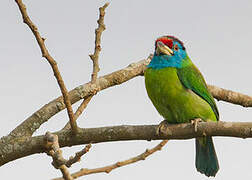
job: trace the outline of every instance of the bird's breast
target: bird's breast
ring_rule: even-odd
[[[178,77],[176,68],[170,67],[166,67],[168,68],[158,69],[154,69],[150,68],[146,70],[145,75],[145,82],[147,91],[149,95],[154,96],[160,96],[168,98],[172,100],[173,97],[177,94],[181,92],[181,90],[184,90],[184,88],[180,81]]]
[[[177,69],[172,67],[169,67],[161,69],[156,69],[148,68],[145,72],[145,82],[147,93],[153,104],[157,110],[168,122],[173,123],[189,122],[191,120],[196,118],[200,118],[205,119],[214,117],[210,106],[207,102],[192,91],[184,87],[181,82],[177,74]]]
[[[159,113],[166,119],[170,119],[174,121],[180,118],[179,116],[179,112],[176,112],[176,107],[178,103],[181,98],[181,96],[185,90],[180,81],[178,77],[176,68],[171,67],[167,67],[167,68],[160,69],[156,69],[148,68],[145,72],[145,82],[147,93],[153,104],[156,108]]]

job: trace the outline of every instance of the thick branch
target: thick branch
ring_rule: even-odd
[[[110,127],[92,128],[88,128],[80,129],[76,135],[77,136],[71,136],[71,130],[67,130],[61,131],[55,133],[59,139],[59,143],[60,147],[63,147],[77,145],[93,143],[116,141],[135,140],[146,140],[169,139],[188,139],[207,135],[216,136],[225,136],[245,138],[252,138],[252,122],[200,122],[197,127],[197,132],[194,131],[194,126],[190,123],[174,125],[170,125],[161,135],[157,135],[156,133],[158,126],[156,125],[132,126],[116,126]],[[13,142],[2,142],[0,145],[0,166],[13,160],[37,153],[45,152],[44,144],[43,140],[44,136],[36,136],[23,139],[18,140],[18,141],[14,139]]]
[[[211,85],[208,85],[209,88],[214,97],[218,100],[220,100],[240,105],[244,107],[252,107],[252,97],[250,96],[239,93],[229,90],[228,90]]]

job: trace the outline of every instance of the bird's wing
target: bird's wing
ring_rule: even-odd
[[[182,68],[178,68],[177,71],[178,76],[180,80],[184,87],[189,89],[191,90],[206,101],[211,107],[213,111],[215,114],[217,120],[219,120],[219,113],[215,102],[213,97],[209,91],[208,90],[207,85],[202,75],[195,65],[193,64],[189,65],[191,66],[187,66]]]

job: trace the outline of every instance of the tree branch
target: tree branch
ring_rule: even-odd
[[[246,95],[236,92],[229,90],[228,90],[211,85],[208,85],[210,91],[213,95],[218,101],[220,100],[243,106],[244,107],[252,107],[252,97],[247,95]]]
[[[93,62],[93,72],[91,77],[91,81],[93,84],[96,80],[98,75],[98,73],[100,70],[98,60],[99,60],[99,56],[101,49],[101,37],[102,33],[106,28],[104,23],[105,9],[108,7],[109,3],[105,3],[105,5],[99,8],[100,15],[98,21],[97,19],[98,27],[95,31],[95,45],[94,54],[89,55],[91,59]]]
[[[99,70],[100,70],[98,60],[99,60],[99,56],[101,49],[101,37],[102,33],[105,29],[104,19],[105,13],[105,9],[108,7],[109,3],[105,3],[105,5],[99,8],[100,15],[98,21],[98,27],[95,31],[95,43],[94,54],[91,54],[90,57],[93,62],[93,72],[91,76],[91,83],[95,83],[96,82]],[[96,91],[92,94],[85,98],[78,108],[74,115],[76,120],[77,120],[87,106],[89,102],[90,102],[92,98],[97,92]],[[66,124],[64,128],[66,128],[68,127],[68,123],[67,126]]]
[[[91,144],[89,144],[85,146],[85,148],[80,151],[76,153],[74,157],[70,157],[69,160],[64,164],[68,167],[71,167],[72,165],[73,164],[80,161],[82,156],[88,152],[91,147]]]
[[[153,148],[151,149],[145,149],[147,150],[143,153],[139,154],[139,155],[126,160],[115,163],[111,165],[106,166],[99,168],[89,169],[85,168],[80,170],[80,171],[73,173],[71,176],[75,179],[82,176],[90,174],[99,173],[109,173],[113,170],[117,168],[137,162],[141,160],[145,160],[147,157],[151,155],[157,151],[161,150],[163,146],[165,146],[168,141],[169,140],[164,140],[161,142]],[[61,178],[56,178],[52,180],[64,180]]]
[[[62,152],[59,145],[58,140],[58,136],[53,134],[49,132],[47,132],[44,139],[45,143],[46,153],[50,156],[51,156],[53,160],[52,164],[56,169],[60,169],[61,173],[62,171],[63,179],[68,180],[73,180],[73,178],[70,173],[66,165],[65,164],[66,160],[63,157]]]
[[[206,135],[215,136],[224,136],[244,138],[252,138],[252,122],[224,122],[220,121],[218,122],[200,122],[197,127],[197,132],[194,131],[194,127],[191,123],[187,123],[175,125],[171,125],[166,129],[159,135],[156,134],[158,125],[129,126],[114,126],[110,127],[90,128],[80,128],[75,136],[71,136],[71,130],[60,131],[53,133],[57,135],[59,139],[59,143],[60,147],[64,147],[69,146],[85,144],[115,141],[138,140],[150,140],[173,139],[189,139],[197,137],[201,137]],[[4,142],[0,143],[0,166],[5,164],[16,159],[31,155],[37,153],[41,153],[46,151],[43,140],[45,136],[36,136],[22,139]]]
[[[42,57],[46,58],[49,63],[50,64],[56,78],[62,94],[63,96],[64,103],[66,106],[69,118],[69,119],[73,133],[76,133],[77,129],[77,125],[75,119],[74,120],[74,115],[70,100],[69,95],[59,70],[56,62],[52,56],[51,56],[46,47],[44,42],[45,40],[46,39],[42,38],[36,26],[31,20],[28,15],[26,10],[26,6],[23,4],[22,0],[15,0],[18,6],[23,18],[23,22],[28,25],[30,29],[33,33],[41,50],[42,56]],[[25,135],[31,136],[33,134],[30,134],[26,133]],[[16,135],[14,134],[13,134],[14,136]]]

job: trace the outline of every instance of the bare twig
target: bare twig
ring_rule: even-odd
[[[63,96],[64,102],[66,106],[68,114],[71,127],[74,133],[76,133],[77,129],[77,125],[75,120],[69,96],[63,80],[58,68],[56,61],[54,59],[49,53],[46,47],[44,42],[45,40],[46,39],[42,38],[36,26],[31,20],[28,15],[26,10],[26,6],[23,4],[22,0],[15,0],[18,6],[23,18],[24,23],[27,24],[33,33],[41,50],[42,56],[47,59],[47,60],[51,66],[52,69],[59,85],[61,92]]]
[[[96,79],[97,79],[97,75],[99,71],[100,70],[98,61],[99,57],[99,54],[101,50],[101,37],[102,33],[106,28],[104,23],[105,9],[108,7],[109,3],[105,3],[105,5],[99,8],[100,15],[98,21],[97,20],[98,26],[98,27],[95,31],[95,45],[94,54],[89,55],[93,62],[93,72],[91,78],[91,82],[94,83],[95,83]]]
[[[98,63],[99,58],[99,54],[101,50],[101,37],[102,33],[105,29],[104,18],[105,14],[105,10],[109,3],[106,3],[105,5],[99,8],[100,14],[98,21],[98,27],[95,31],[95,45],[94,54],[90,55],[90,57],[93,62],[93,72],[91,78],[91,83],[93,84],[96,82],[99,70],[100,70],[99,65],[99,61]],[[74,163],[80,161],[82,155],[83,155],[87,152],[88,152],[91,147],[91,144],[89,144],[81,151],[76,153],[75,157],[70,158],[66,163],[66,166],[69,167]],[[95,90],[94,94],[90,95],[86,98],[83,101],[76,111],[74,115],[75,120],[77,120],[87,106],[89,102],[90,102],[92,98],[96,93],[96,91]],[[63,130],[68,128],[69,124],[68,122],[63,129]]]
[[[80,161],[82,156],[88,152],[91,147],[91,144],[89,144],[85,146],[85,148],[80,151],[76,153],[74,157],[70,157],[70,159],[64,164],[68,167],[72,167],[70,166],[75,163]]]
[[[45,146],[47,150],[47,154],[53,158],[53,160],[52,164],[56,169],[60,169],[63,175],[63,179],[68,180],[72,180],[73,178],[69,172],[68,169],[65,164],[64,164],[66,160],[63,157],[62,152],[59,145],[58,140],[58,136],[53,134],[49,132],[47,132],[44,139],[45,143]]]
[[[95,31],[95,43],[94,54],[89,55],[91,59],[93,62],[93,72],[91,76],[91,83],[93,84],[96,82],[99,70],[100,71],[98,59],[99,61],[99,56],[101,49],[101,37],[102,33],[105,29],[104,18],[105,14],[105,10],[109,3],[106,3],[105,5],[99,8],[100,14],[98,21],[97,19],[98,27]],[[80,105],[76,111],[74,115],[75,116],[75,120],[77,120],[89,103],[94,95],[99,91],[98,87],[97,89],[94,89],[93,93],[86,97]],[[63,129],[67,129],[69,127],[68,122]]]
[[[83,101],[76,111],[75,114],[76,120],[78,118],[87,106],[91,99],[92,99],[93,95],[88,96],[87,99],[86,97],[84,101],[83,99]]]
[[[123,161],[117,162],[111,165],[105,166],[100,168],[90,169],[84,168],[77,172],[72,174],[72,176],[74,179],[85,175],[97,173],[109,173],[113,170],[120,167],[137,162],[141,160],[144,160],[149,156],[157,151],[161,150],[164,145],[169,141],[167,140],[162,140],[158,145],[151,149],[145,149],[147,150],[143,153],[139,154],[139,155]],[[52,180],[62,180],[62,178],[56,178]]]
[[[106,28],[104,23],[105,9],[108,7],[109,3],[105,3],[104,6],[100,7],[99,10],[100,13],[99,18],[97,21],[98,25],[98,27],[95,31],[95,43],[94,54],[89,55],[91,59],[93,62],[93,72],[91,76],[91,83],[95,83],[97,79],[98,73],[100,69],[98,59],[99,61],[99,56],[101,49],[101,37],[102,33]],[[83,101],[75,113],[75,118],[77,119],[85,109],[92,98],[99,90],[97,90],[91,95],[84,99]]]
[[[102,33],[105,29],[104,18],[105,14],[105,10],[109,4],[110,3],[105,3],[105,5],[99,8],[100,15],[98,21],[97,19],[98,27],[95,31],[95,43],[94,54],[91,54],[89,55],[91,59],[93,62],[93,72],[91,76],[91,83],[95,86],[94,82],[95,83],[97,79],[98,73],[100,69],[98,59],[99,61],[99,56],[101,49],[101,37]],[[99,90],[98,88],[96,89],[94,89],[93,93],[88,96],[85,98],[84,99],[76,111],[74,115],[76,120],[77,120],[93,97]],[[68,123],[64,126],[63,130],[69,128],[69,123]]]
[[[91,95],[89,96],[83,100],[81,104],[76,111],[74,115],[75,115],[75,119],[77,120],[78,118],[82,113],[87,106],[88,104],[91,100],[93,96],[94,95]],[[64,130],[69,129],[71,127],[69,122],[61,129]]]

